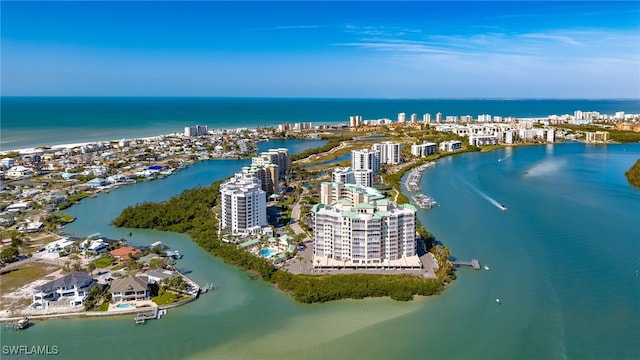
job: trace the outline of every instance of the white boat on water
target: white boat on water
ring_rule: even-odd
[[[16,330],[20,330],[25,329],[30,325],[29,319],[26,317],[24,317],[16,322],[14,327]]]
[[[483,266],[484,270],[489,271],[490,269],[488,265],[485,265]]]

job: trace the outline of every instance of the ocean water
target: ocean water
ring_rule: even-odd
[[[606,114],[613,114],[618,111],[629,113],[640,113],[640,100],[453,100],[432,99],[410,100],[384,99],[308,99],[262,98],[116,97],[0,97],[0,150],[8,150],[91,141],[127,139],[182,132],[185,126],[206,125],[211,129],[266,126],[274,126],[282,123],[309,122],[316,124],[348,123],[349,115],[362,115],[364,119],[390,118],[395,120],[400,112],[419,114],[419,120],[424,113],[451,115],[472,115],[487,114],[503,116],[540,117],[552,114],[573,114],[574,110],[597,111]]]
[[[82,236],[98,231],[112,238],[127,238],[132,244],[145,245],[159,240],[185,255],[178,263],[197,283],[215,283],[215,289],[189,305],[171,310],[160,320],[136,327],[131,316],[100,319],[73,319],[38,321],[26,331],[1,330],[2,345],[57,346],[62,359],[85,359],[89,348],[93,359],[113,358],[114,347],[128,358],[186,359],[637,359],[640,352],[640,235],[640,190],[628,185],[623,173],[640,157],[640,144],[602,145],[566,144],[527,146],[452,156],[439,160],[437,165],[424,173],[421,181],[422,191],[432,195],[442,207],[418,211],[419,220],[461,260],[476,258],[491,267],[489,271],[460,268],[457,280],[440,295],[402,303],[386,299],[349,300],[309,305],[299,304],[286,295],[198,248],[185,235],[147,230],[116,229],[109,223],[125,206],[148,200],[160,201],[186,189],[228,176],[245,164],[246,160],[217,160],[198,163],[166,179],[121,188],[76,204],[67,211],[79,218],[66,229]],[[276,145],[301,149],[311,143],[283,141]],[[507,205],[507,211],[500,210],[494,203]],[[3,354],[2,358],[19,358]]]

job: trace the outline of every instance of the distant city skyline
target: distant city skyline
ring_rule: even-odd
[[[1,1],[0,5],[1,27],[1,92],[3,96],[184,96],[251,97],[388,98],[640,98],[640,2],[521,2],[517,1],[425,2],[112,2],[25,2]]]

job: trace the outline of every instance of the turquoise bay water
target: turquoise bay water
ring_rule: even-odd
[[[136,246],[160,241],[185,255],[178,263],[197,283],[215,283],[215,290],[186,306],[171,310],[161,320],[135,327],[132,315],[105,319],[73,319],[38,321],[26,331],[18,332],[2,329],[2,345],[57,345],[63,359],[86,359],[88,347],[92,358],[113,358],[115,346],[129,358],[254,359],[586,359],[635,359],[640,353],[640,280],[636,273],[640,266],[640,190],[630,187],[623,174],[640,155],[640,144],[598,146],[570,143],[557,145],[521,147],[446,157],[435,167],[426,171],[421,181],[423,191],[433,196],[442,207],[419,211],[420,221],[461,260],[477,258],[491,270],[459,269],[457,280],[442,295],[403,303],[382,298],[309,305],[298,304],[285,294],[206,253],[183,235],[149,230],[117,229],[108,224],[125,206],[147,200],[160,201],[196,185],[204,185],[237,171],[247,160],[210,161],[198,163],[166,179],[125,187],[84,200],[67,211],[79,219],[66,228],[77,235],[87,235],[98,231],[112,238],[126,238]],[[267,147],[305,147],[304,142],[261,143]],[[508,211],[499,210],[492,202],[505,203]]]
[[[392,99],[302,99],[280,98],[211,98],[169,97],[0,97],[0,150],[8,150],[58,144],[145,137],[179,132],[183,132],[184,127],[198,124],[208,125],[210,129],[267,126],[272,126],[283,123],[311,122],[315,124],[338,123],[347,123],[350,115],[362,115],[364,119],[390,118],[397,119],[397,114],[401,112],[418,114],[420,118],[423,113],[450,115],[472,115],[487,114],[503,116],[532,117],[541,117],[553,114],[572,114],[575,110],[598,111],[604,114],[613,114],[618,111],[640,114],[640,100],[518,100]]]

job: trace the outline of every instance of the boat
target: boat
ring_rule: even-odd
[[[507,208],[504,204],[500,204],[499,206],[501,210],[506,211],[507,209]]]
[[[485,265],[483,266],[484,270],[489,271],[490,269],[488,265]]]
[[[25,318],[20,319],[15,323],[14,328],[14,329],[19,330],[26,329],[30,324],[28,317],[23,317]]]
[[[501,300],[498,298],[496,298],[496,302],[499,306],[501,304]]]
[[[175,250],[177,251],[167,251],[165,252],[166,256],[170,257],[174,259],[178,259],[182,258],[183,255],[179,253],[179,251]]]
[[[426,209],[430,209],[433,207],[438,205],[438,204],[434,199],[427,195],[421,194],[417,194],[412,197],[412,198],[417,205],[422,208]]]

